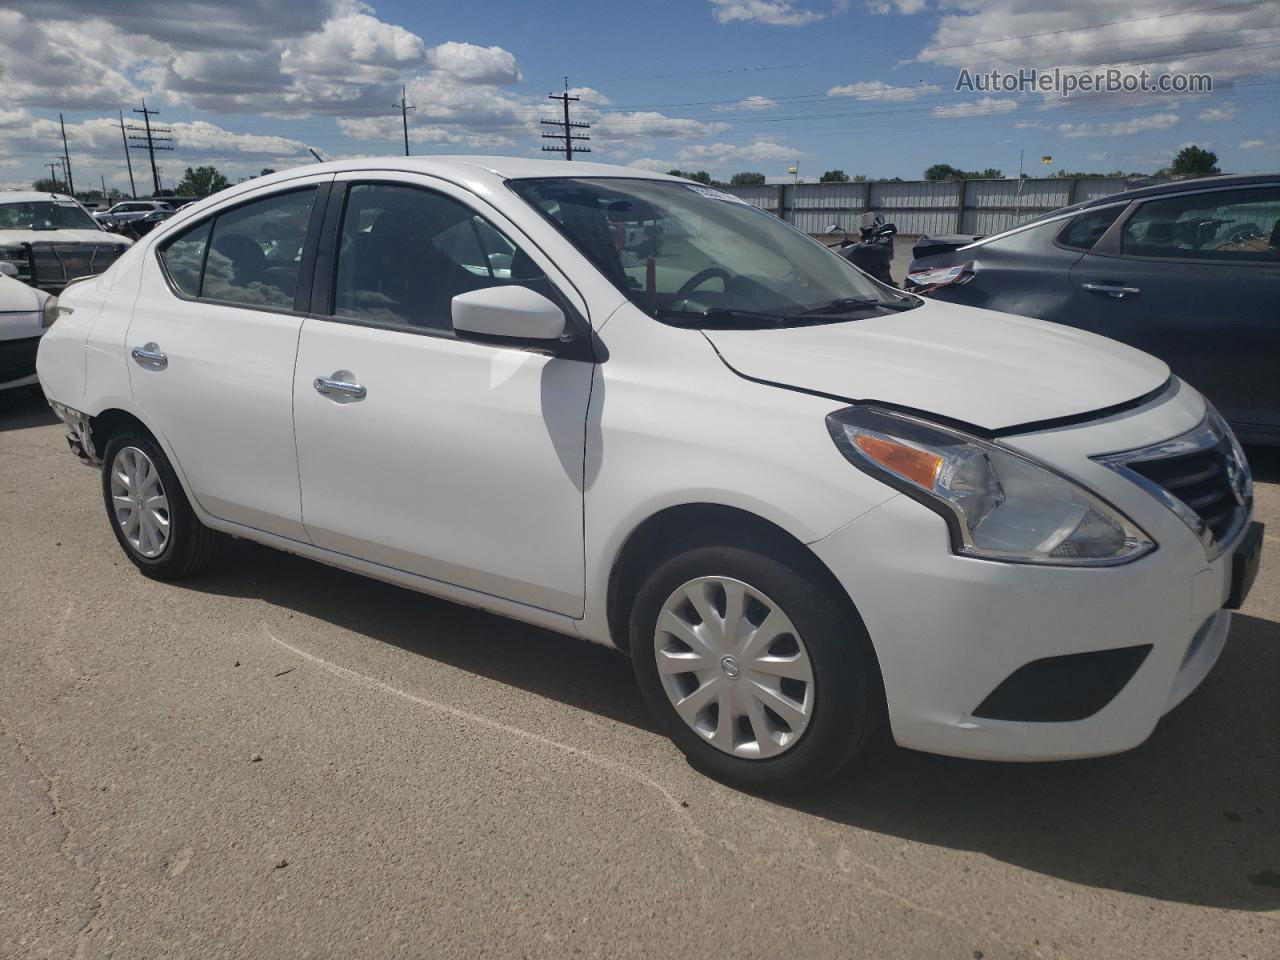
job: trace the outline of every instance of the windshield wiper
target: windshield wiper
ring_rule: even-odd
[[[899,311],[911,309],[918,305],[918,300],[889,301],[876,298],[840,298],[820,306],[799,312],[794,316],[838,315],[880,309]]]
[[[681,311],[661,310],[657,311],[658,317],[678,325],[695,328],[708,327],[733,328],[756,327],[774,327],[786,322],[787,318],[782,315],[744,310],[725,308],[713,308],[700,313]]]

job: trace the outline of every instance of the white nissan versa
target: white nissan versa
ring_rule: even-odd
[[[1209,673],[1256,569],[1262,529],[1251,521],[1251,477],[1235,437],[1198,393],[1149,355],[1075,329],[917,298],[878,284],[789,225],[730,196],[687,181],[613,166],[520,159],[440,157],[327,163],[253,180],[186,209],[137,244],[105,274],[70,286],[38,351],[38,376],[78,455],[101,466],[107,520],[130,560],[149,577],[181,578],[208,564],[222,534],[235,536],[629,651],[644,698],[681,749],[705,771],[746,787],[794,790],[829,776],[856,754],[883,719],[900,745],[947,755],[1015,760],[1082,757],[1131,749]]]

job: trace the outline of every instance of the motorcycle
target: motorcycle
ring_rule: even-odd
[[[889,267],[894,255],[894,238],[898,231],[894,224],[885,222],[883,215],[867,213],[859,217],[860,240],[854,243],[846,229],[834,222],[828,229],[829,234],[839,233],[843,235],[836,252],[875,279],[889,286],[896,286]]]

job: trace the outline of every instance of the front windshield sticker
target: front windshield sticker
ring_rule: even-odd
[[[736,203],[751,206],[748,202],[734,195],[705,187],[692,184],[688,184],[686,188],[706,198]]]
[[[74,200],[62,199],[54,199],[53,202],[55,205],[69,207],[77,207],[78,203]]]

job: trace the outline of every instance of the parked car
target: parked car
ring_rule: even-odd
[[[168,201],[142,200],[132,200],[119,202],[107,210],[93,215],[98,222],[104,225],[119,225],[141,219],[154,212],[175,209]]]
[[[1085,331],[911,296],[873,282],[836,253],[737,198],[680,179],[607,165],[504,158],[398,158],[322,164],[256,179],[176,216],[136,244],[107,276],[70,287],[38,352],[39,379],[77,454],[100,466],[107,520],[128,559],[147,576],[175,580],[205,568],[226,533],[628,651],[643,695],[663,727],[698,766],[737,785],[796,790],[834,774],[861,749],[884,719],[900,745],[955,756],[1021,760],[1092,756],[1133,748],[1210,672],[1256,569],[1260,546],[1248,467],[1232,433],[1202,396],[1151,356]],[[662,250],[631,243],[639,224],[662,226]]]
[[[73,279],[104,272],[133,241],[106,233],[74,198],[66,195],[34,192],[0,191],[0,266],[7,264],[10,268],[6,273],[47,292],[57,292]]]
[[[1275,372],[1280,339],[1280,175],[1220,177],[1183,181],[1129,191],[1069,207],[1001,234],[941,251],[936,239],[923,238],[909,271],[908,286],[936,299],[1041,318],[1095,332],[1133,345],[1166,361],[1177,375],[1203,391],[1244,438],[1255,442],[1280,443],[1280,381]]]
[[[14,279],[9,264],[0,262],[0,392],[10,389],[37,383],[35,364],[38,340],[52,320],[57,301],[46,293]],[[51,300],[52,304],[47,315],[44,308]]]

